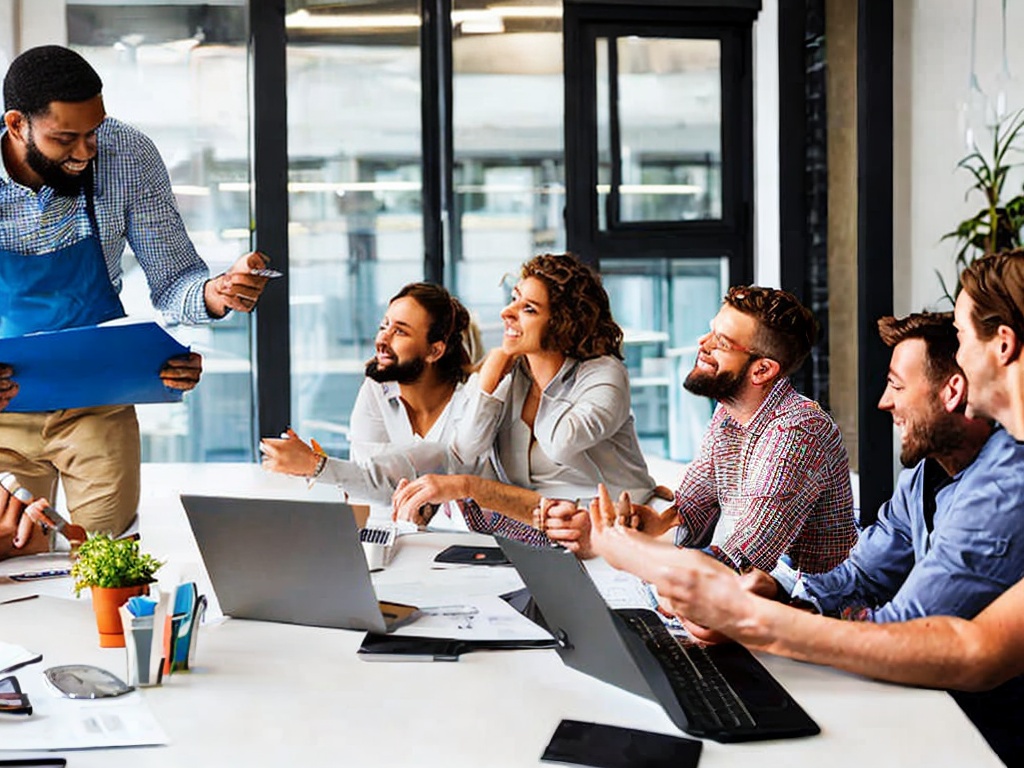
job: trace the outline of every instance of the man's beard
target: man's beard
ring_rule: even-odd
[[[365,367],[365,376],[379,383],[392,382],[400,384],[411,384],[419,379],[426,367],[426,362],[424,358],[418,357],[405,362],[397,362],[382,368],[378,364],[376,358],[370,360]]]
[[[684,388],[693,394],[711,398],[721,402],[730,402],[734,400],[742,388],[749,370],[756,358],[750,357],[742,369],[736,372],[723,372],[705,373],[695,366],[687,376],[684,382]]]
[[[942,409],[922,423],[908,423],[905,427],[905,432],[901,444],[900,463],[907,468],[911,468],[927,457],[948,454],[960,447],[964,441],[962,431],[951,416]]]
[[[27,153],[27,162],[30,168],[43,179],[44,184],[52,188],[57,195],[68,197],[77,197],[82,191],[86,174],[73,175],[66,172],[60,163],[54,161],[44,155],[38,148],[30,132],[26,141]]]

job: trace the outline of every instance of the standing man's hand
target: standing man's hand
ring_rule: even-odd
[[[253,274],[254,271],[266,269],[270,259],[258,252],[252,252],[239,258],[228,271],[208,280],[204,287],[204,297],[207,308],[211,316],[222,317],[230,310],[249,312],[253,310],[268,281],[267,277]]]
[[[202,357],[195,352],[185,355],[169,358],[161,369],[159,374],[164,386],[174,390],[188,391],[194,388],[199,382],[202,372]]]
[[[9,404],[11,400],[19,391],[19,385],[11,378],[14,372],[12,367],[4,364],[0,364],[0,411],[4,410]]]

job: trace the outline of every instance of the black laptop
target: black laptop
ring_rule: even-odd
[[[672,635],[654,611],[643,609],[610,609],[577,557],[560,547],[536,547],[496,536],[504,553],[517,569],[537,605],[550,632],[559,642],[558,652],[566,665],[660,704],[680,730],[722,742],[735,742],[800,737],[818,734],[821,729],[746,648],[733,643],[710,646]]]
[[[225,497],[181,494],[181,500],[222,610],[231,617],[314,626],[387,632],[419,616],[416,607],[377,601],[351,505],[339,502]]]

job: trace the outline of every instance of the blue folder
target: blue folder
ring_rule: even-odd
[[[0,361],[14,368],[13,378],[21,387],[7,408],[7,412],[34,412],[80,407],[181,401],[182,391],[165,388],[158,373],[169,358],[189,354],[189,348],[179,343],[155,322],[92,326],[0,339]]]

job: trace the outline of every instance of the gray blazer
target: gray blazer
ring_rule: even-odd
[[[639,445],[631,409],[628,373],[623,363],[614,357],[605,356],[585,361],[568,359],[542,393],[532,432],[521,418],[522,406],[534,381],[524,361],[519,360],[490,395],[480,391],[477,374],[467,381],[468,403],[457,427],[452,449],[458,458],[478,456],[491,451],[497,475],[503,481],[558,498],[593,498],[598,481],[606,484],[614,495],[627,489],[635,501],[644,502],[656,484],[650,476]]]

